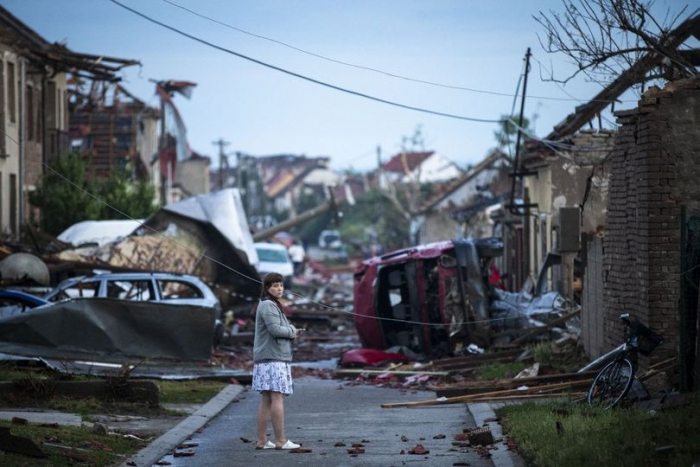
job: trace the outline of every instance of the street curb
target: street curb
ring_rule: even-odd
[[[162,435],[146,447],[123,462],[119,467],[150,467],[172,449],[179,445],[189,436],[202,427],[212,418],[217,415],[237,397],[244,390],[242,385],[228,385],[195,412],[177,425]]]
[[[477,427],[488,426],[496,440],[503,439],[497,444],[499,449],[490,451],[492,463],[496,467],[525,467],[526,463],[516,452],[508,449],[505,440],[500,423],[491,421],[489,422],[484,421],[491,418],[495,419],[496,415],[490,403],[486,402],[484,403],[471,403],[467,404],[469,410],[473,417]]]

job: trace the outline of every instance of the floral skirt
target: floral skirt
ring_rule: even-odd
[[[291,395],[293,392],[293,384],[290,364],[286,362],[274,361],[257,363],[253,367],[252,384],[253,390],[260,392],[265,391],[270,391],[279,392],[286,395]]]

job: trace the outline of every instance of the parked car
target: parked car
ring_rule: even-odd
[[[222,308],[219,300],[207,285],[195,276],[169,273],[105,273],[92,276],[84,276],[76,277],[65,280],[43,297],[46,301],[55,302],[67,299],[96,297],[101,298],[113,298],[125,300],[145,301],[192,305],[214,308],[216,317],[215,324],[214,344],[218,345],[223,336],[224,328],[222,320]]]
[[[40,297],[24,292],[13,290],[0,290],[0,318],[10,316],[44,305],[49,304],[50,302]]]
[[[294,271],[294,267],[285,246],[275,243],[258,242],[254,245],[257,252],[259,262],[258,271],[261,277],[269,273],[275,272],[280,274],[284,277],[285,287],[290,287]]]
[[[340,232],[337,230],[323,230],[319,236],[318,244],[320,249],[330,249],[337,250],[341,249],[344,245],[341,239]]]

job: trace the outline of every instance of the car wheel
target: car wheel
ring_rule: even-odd
[[[221,343],[223,339],[224,333],[224,326],[222,321],[218,319],[217,318],[215,325],[214,339],[213,344],[214,348],[217,348]]]

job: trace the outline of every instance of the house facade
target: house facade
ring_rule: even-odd
[[[477,225],[475,218],[490,206],[501,202],[501,195],[508,189],[507,176],[511,163],[507,156],[501,150],[494,150],[479,163],[453,182],[424,206],[419,215],[415,217],[412,228],[417,244],[429,243],[458,237],[479,238],[490,235],[487,225],[494,225],[489,219],[484,219],[486,223]]]
[[[52,158],[59,156],[68,150],[69,106],[69,85],[75,73],[94,80],[116,80],[115,72],[124,66],[137,63],[133,61],[101,57],[73,52],[61,44],[51,44],[0,6],[0,133],[0,230],[0,236],[13,240],[18,240],[24,225],[33,217],[37,218],[41,213],[33,211],[28,202],[28,196],[36,187]]]

